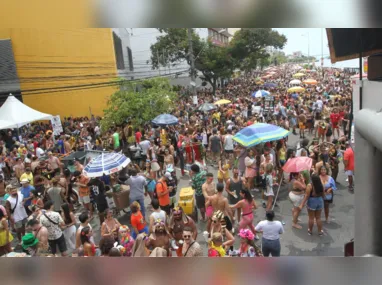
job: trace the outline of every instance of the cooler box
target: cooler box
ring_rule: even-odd
[[[182,207],[185,214],[190,215],[192,215],[194,212],[195,204],[195,200],[194,195],[195,191],[191,188],[193,187],[184,187],[186,188],[181,188],[180,192],[179,197],[178,205]]]
[[[115,205],[116,208],[120,210],[127,208],[130,206],[129,196],[130,192],[129,186],[123,185],[121,185],[121,191],[112,193],[113,198]]]

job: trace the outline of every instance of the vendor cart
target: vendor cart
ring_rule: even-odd
[[[110,190],[106,192],[106,198],[108,205],[109,209],[113,210],[115,216],[120,216],[122,211],[125,213],[130,213],[130,208],[129,210],[130,202],[129,197],[130,191],[130,187],[126,185],[115,185],[114,188],[114,192],[111,188]],[[119,189],[120,190],[116,191],[115,190],[115,189]]]

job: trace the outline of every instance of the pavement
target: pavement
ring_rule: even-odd
[[[340,164],[340,171],[338,177],[337,191],[335,193],[334,200],[330,207],[330,224],[323,223],[324,236],[318,236],[317,227],[313,227],[313,235],[309,236],[307,230],[308,216],[305,208],[300,215],[302,229],[298,229],[292,228],[292,205],[288,198],[288,185],[281,186],[280,191],[275,209],[276,219],[285,223],[284,228],[285,232],[281,237],[281,256],[333,256],[344,257],[344,245],[354,237],[354,193],[348,191],[346,179],[342,164]],[[265,219],[265,210],[262,206],[261,192],[254,192],[254,197],[258,208],[255,213],[254,225]],[[203,247],[205,256],[207,256],[207,245],[202,234],[206,229],[206,223],[197,220],[198,235],[197,242]],[[100,241],[100,227],[99,220],[95,214],[95,218],[91,222],[96,243]],[[121,224],[130,225],[130,214],[121,211],[119,216],[117,217]],[[190,177],[187,175],[179,178],[178,193],[180,189],[184,187],[189,187]],[[288,140],[288,147],[294,147],[300,140],[299,136],[291,134]],[[150,200],[148,196],[145,199],[147,221],[151,211]],[[217,178],[217,168],[209,166],[208,171],[213,173]],[[239,248],[240,239],[236,237],[234,247]],[[77,220],[81,210],[77,210],[75,215]],[[257,241],[257,245],[261,246],[261,241]],[[181,170],[177,169],[178,178]],[[322,217],[324,221],[324,214],[322,211]],[[312,137],[307,136],[307,138],[312,139]],[[235,224],[236,229],[238,225]]]
[[[307,231],[308,221],[307,209],[303,209],[300,215],[302,230],[292,228],[292,205],[288,198],[288,185],[282,186],[277,201],[278,207],[275,208],[276,219],[285,223],[284,228],[285,232],[281,237],[281,256],[344,256],[344,245],[354,237],[354,193],[348,191],[347,187],[346,176],[343,169],[343,164],[341,163],[338,178],[337,190],[334,197],[333,203],[330,207],[330,224],[323,223],[324,236],[318,236],[317,227],[314,227],[312,236],[309,236]],[[258,207],[255,213],[254,225],[265,219],[265,210],[261,205],[261,192],[254,192],[255,201]],[[206,223],[198,221],[197,225],[198,231],[198,236],[197,240],[203,247],[207,256],[207,245],[202,234],[206,227]],[[189,186],[190,177],[187,175],[179,178],[178,193],[181,188]],[[300,140],[299,136],[291,134],[288,140],[288,147],[294,147]],[[120,222],[124,224],[129,224],[129,216],[126,214],[119,218]],[[213,172],[215,179],[217,176],[217,168],[209,166],[209,172]],[[241,240],[236,237],[234,246],[237,249]],[[150,199],[147,196],[144,204],[149,205]],[[147,218],[152,211],[147,210]],[[261,246],[261,240],[256,243]],[[177,169],[178,176],[181,170]],[[324,221],[324,212],[321,213]],[[311,139],[313,138],[307,135],[307,138]],[[93,222],[97,222],[96,218]],[[236,229],[238,225],[235,224]]]

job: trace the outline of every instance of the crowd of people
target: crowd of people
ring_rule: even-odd
[[[292,203],[293,227],[301,230],[299,215],[306,207],[309,217],[307,233],[312,236],[314,223],[318,226],[318,236],[323,234],[321,215],[324,209],[325,222],[330,223],[329,206],[333,201],[341,160],[348,177],[349,190],[354,192],[354,154],[350,142],[352,88],[349,74],[337,69],[305,70],[306,76],[317,81],[315,85],[301,84],[306,90],[298,93],[288,93],[293,76],[301,67],[286,65],[273,68],[272,75],[263,73],[229,80],[214,92],[210,87],[198,91],[198,106],[194,105],[190,96],[181,95],[174,114],[180,122],[174,126],[153,126],[150,122],[142,126],[133,126],[129,122],[101,133],[101,118],[63,118],[63,134],[54,135],[49,124],[35,123],[18,130],[5,130],[0,133],[0,255],[21,256],[136,256],[220,257],[229,256],[251,257],[260,256],[281,256],[280,236],[284,231],[283,223],[275,219],[275,193],[278,185],[288,185],[290,199]],[[59,158],[73,152],[82,150],[121,151],[132,159],[126,170],[114,175],[90,179],[83,173],[84,167],[79,160],[65,165]],[[246,127],[261,122],[273,124],[291,131],[293,135],[300,135],[301,141],[297,147],[287,146],[288,138],[259,145],[248,149],[239,145],[233,138],[236,133]],[[105,192],[118,183],[129,185],[130,225],[122,225],[108,206]],[[186,212],[178,203],[178,178],[189,175],[195,198],[195,204],[201,219]],[[311,170],[286,175],[282,168],[289,159],[301,156],[310,157],[313,161]],[[224,98],[231,102],[207,111],[201,111],[198,107],[205,103],[211,103]],[[99,244],[95,242],[91,221],[98,218],[101,226]],[[255,211],[260,205],[267,211],[264,220],[254,225]],[[197,239],[199,227],[204,227],[203,236],[207,245],[206,254]],[[251,96],[262,88],[269,92],[271,100]],[[236,236],[240,238],[240,247],[235,244]],[[149,197],[149,205],[145,204],[145,197]],[[180,167],[181,173],[176,174],[176,167]],[[214,178],[214,168],[218,172]],[[74,213],[79,213],[78,221]]]

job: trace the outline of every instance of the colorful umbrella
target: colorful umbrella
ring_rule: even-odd
[[[270,93],[264,90],[259,90],[259,91],[252,93],[252,97],[259,98],[264,97],[270,95]]]
[[[303,81],[304,84],[313,85],[317,85],[317,81],[313,79],[307,79]]]
[[[233,138],[238,143],[245,147],[251,147],[257,145],[261,143],[272,141],[279,140],[289,135],[289,131],[275,125],[268,124],[264,123],[258,123],[247,127],[238,132]]]
[[[222,99],[220,100],[219,100],[214,103],[215,105],[219,105],[230,104],[231,102],[231,101],[226,99]]]
[[[300,85],[301,83],[301,81],[297,79],[295,79],[289,82],[291,83],[288,84],[293,85]]]
[[[292,76],[295,78],[297,78],[305,76],[305,74],[303,73],[297,73]]]
[[[132,161],[124,155],[120,153],[103,153],[92,160],[85,166],[84,170],[84,174],[88,177],[102,177],[105,173],[105,175],[109,175],[117,172],[121,170],[125,167]]]
[[[179,121],[178,120],[175,116],[168,114],[162,114],[156,117],[156,118],[152,120],[152,123],[159,126],[174,125],[178,124]]]
[[[297,157],[295,158],[290,158],[283,167],[283,171],[287,173],[297,173],[306,170],[310,170],[312,166],[312,159],[308,157]]]
[[[304,92],[305,90],[305,88],[298,86],[297,87],[293,87],[288,89],[288,93],[300,92]]]
[[[210,103],[205,103],[200,106],[198,108],[199,111],[203,111],[205,112],[213,110],[217,108],[214,104]]]

